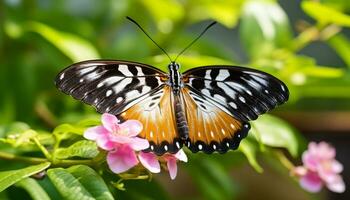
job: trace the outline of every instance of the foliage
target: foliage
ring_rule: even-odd
[[[212,30],[178,59],[184,70],[200,65],[221,64],[238,64],[252,67],[271,73],[287,83],[291,93],[289,104],[281,108],[279,112],[303,108],[320,110],[330,108],[317,103],[339,100],[345,108],[350,109],[350,84],[349,61],[350,42],[342,28],[350,25],[350,17],[346,14],[350,9],[346,1],[302,1],[301,5],[302,11],[312,20],[297,22],[297,33],[293,32],[295,24],[277,0],[250,0],[228,1],[191,0],[185,1],[174,0],[154,1],[141,0],[131,1],[126,0],[118,1],[31,1],[3,1],[0,6],[0,79],[1,96],[0,101],[0,170],[0,182],[1,198],[13,195],[12,191],[22,187],[32,199],[70,199],[85,198],[110,199],[122,197],[130,199],[169,199],[164,189],[157,179],[136,182],[132,179],[150,179],[149,175],[136,173],[116,175],[105,170],[104,155],[96,147],[95,143],[84,140],[82,134],[86,128],[98,124],[98,117],[94,110],[62,94],[54,88],[53,79],[58,72],[71,63],[87,59],[108,58],[139,61],[154,65],[164,70],[169,61],[145,36],[125,19],[126,14],[133,17],[149,31],[156,41],[169,52],[172,57],[195,37],[199,31],[187,31],[188,27],[204,26],[209,20],[217,20],[220,28]],[[305,140],[297,130],[281,119],[270,115],[265,115],[252,123],[252,131],[236,152],[230,152],[224,155],[190,155],[189,162],[183,169],[187,171],[200,193],[198,199],[232,199],[238,194],[237,183],[228,176],[230,169],[248,162],[257,172],[262,173],[264,168],[259,159],[260,155],[271,157],[275,164],[287,166],[285,161],[287,153],[296,159],[305,147]],[[341,59],[340,66],[328,66],[319,63],[317,59],[303,53],[304,49],[315,42],[323,43],[329,46]],[[231,29],[238,30],[241,46],[238,53],[224,38],[217,43],[218,34],[228,35],[228,40],[236,40]],[[43,180],[34,179],[36,173],[47,170],[47,175]],[[245,62],[240,61],[243,54],[247,58]],[[285,154],[280,154],[282,148]]]

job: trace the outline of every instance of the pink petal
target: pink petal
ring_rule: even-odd
[[[332,162],[332,166],[331,167],[333,172],[335,173],[339,173],[343,171],[343,165],[339,162],[337,160],[333,160]]]
[[[118,126],[120,127],[118,128],[123,129],[128,129],[128,136],[130,137],[134,137],[136,136],[142,131],[143,127],[142,123],[136,120],[128,120]]]
[[[343,193],[345,190],[345,184],[342,178],[339,175],[335,177],[332,182],[328,183],[327,184],[327,188],[332,191],[335,192],[339,193]]]
[[[325,142],[320,142],[318,145],[318,150],[317,148],[318,154],[319,155],[321,159],[331,159],[335,158],[336,152],[334,148],[332,146]]]
[[[176,158],[181,161],[186,162],[188,161],[188,159],[185,153],[181,148],[175,155]]]
[[[137,165],[138,163],[138,161],[135,153],[132,149],[132,148],[127,145],[121,145],[117,150],[112,152],[112,151],[108,153],[107,158],[107,162],[110,169],[115,173],[120,173],[124,172]]]
[[[302,160],[305,167],[313,171],[316,171],[320,161],[317,156],[316,157],[314,153],[313,155],[310,151],[305,151],[302,155]]]
[[[161,171],[159,162],[156,155],[152,153],[148,153],[140,152],[138,156],[141,163],[141,164],[151,172],[154,173],[159,173]]]
[[[136,137],[134,137],[129,144],[135,151],[138,151],[146,149],[149,147],[149,143],[148,140]]]
[[[168,157],[167,161],[167,165],[169,173],[170,176],[173,181],[176,177],[177,173],[177,166],[176,159],[174,158]]]
[[[119,120],[113,115],[108,113],[104,113],[101,118],[102,123],[105,128],[110,132],[115,132],[118,126],[118,124]]]
[[[87,128],[89,129],[85,130],[84,135],[85,138],[91,140],[96,140],[100,135],[104,135],[108,134],[108,131],[102,126],[94,126],[96,127]]]
[[[110,134],[109,137],[110,140],[116,143],[125,144],[133,143],[132,142],[133,140],[134,139],[125,135],[117,134]]]
[[[300,182],[301,187],[302,187],[306,190],[313,193],[318,192],[320,191],[323,185],[321,178],[316,174],[318,173],[311,172],[309,171],[305,176],[301,177]]]
[[[97,146],[105,150],[109,151],[114,149],[118,143],[116,143],[110,140],[108,136],[101,136],[97,138],[96,141]]]

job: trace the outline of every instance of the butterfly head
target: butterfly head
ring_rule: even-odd
[[[180,64],[176,63],[177,62],[172,61],[168,66],[169,71],[178,71],[180,68]]]

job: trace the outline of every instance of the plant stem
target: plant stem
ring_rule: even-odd
[[[282,165],[286,167],[288,170],[292,170],[294,167],[295,169],[295,167],[292,162],[289,161],[284,154],[280,151],[275,151],[275,154],[277,158],[278,158]]]
[[[11,160],[21,161],[24,162],[32,164],[39,164],[44,162],[48,162],[48,160],[44,158],[32,157],[28,157],[20,156],[13,154],[5,152],[0,151],[0,159]]]
[[[20,156],[13,154],[5,152],[0,151],[0,159],[8,160],[12,160],[24,162],[32,164],[38,164],[46,162],[50,162],[51,161],[45,158],[33,157]],[[93,167],[95,167],[95,162],[92,161],[94,160],[56,160],[56,163],[54,163],[50,166],[55,167],[68,167],[74,165],[87,165]]]
[[[47,159],[50,160],[51,160],[51,155],[47,150],[39,141],[35,136],[34,138],[32,138],[34,142],[42,152]]]

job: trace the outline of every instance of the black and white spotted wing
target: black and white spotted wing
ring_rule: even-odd
[[[248,68],[229,66],[205,66],[189,70],[184,73],[183,77],[186,87],[188,87],[191,92],[195,93],[197,97],[194,99],[199,106],[205,107],[205,102],[208,98],[217,107],[229,114],[244,122],[257,119],[256,118],[260,115],[287,101],[289,96],[289,92],[285,84],[273,76],[260,71]],[[198,96],[203,98],[199,100]]]
[[[74,64],[68,67],[58,74],[55,81],[56,86],[63,92],[72,96],[75,98],[93,106],[101,113],[105,113],[106,112],[117,115],[132,106],[136,104],[149,94],[154,93],[162,88],[168,78],[166,74],[160,70],[148,65],[132,62],[112,60],[92,60]]]

